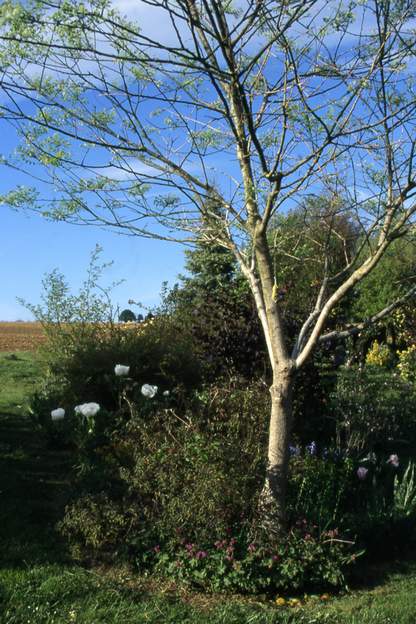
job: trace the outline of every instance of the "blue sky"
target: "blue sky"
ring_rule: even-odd
[[[162,282],[174,283],[184,264],[183,248],[176,244],[156,240],[121,236],[98,227],[75,226],[60,222],[48,222],[38,216],[14,212],[0,205],[1,216],[0,243],[1,271],[0,319],[9,320],[29,318],[30,314],[15,301],[19,296],[35,304],[40,298],[42,276],[56,268],[64,275],[73,291],[77,291],[83,280],[91,252],[98,243],[103,249],[102,261],[115,261],[106,276],[107,282],[126,280],[114,292],[114,303],[121,308],[125,308],[130,297],[151,307],[158,303]],[[200,176],[205,173],[220,188],[226,200],[237,205],[242,196],[240,183],[233,146],[227,151],[214,151],[203,158],[203,165],[189,157],[188,146],[181,135],[170,130],[167,139],[162,132],[156,133],[163,152],[166,147],[181,163],[185,153],[187,170]],[[118,180],[120,212],[130,218],[129,205],[122,194],[122,186],[129,186],[136,180],[148,181],[148,176],[155,176],[155,169],[148,171],[149,163],[135,159],[117,160],[105,150],[105,160],[101,162],[101,147],[93,151],[88,141],[84,144],[76,143],[78,151],[73,160],[82,162],[82,169],[104,164],[110,168],[100,173]],[[172,32],[165,13],[138,0],[113,0],[113,4],[130,17],[138,22],[148,36],[169,42]],[[54,202],[72,187],[68,184],[78,173],[71,162],[61,175],[62,184],[57,184],[53,175],[51,186],[37,184],[43,198]],[[20,184],[33,185],[33,180],[0,165],[0,195],[15,188]],[[140,111],[144,118],[154,117],[161,127],[170,127],[165,120],[176,121],[176,109],[156,113],[159,103],[140,103]],[[303,135],[288,141],[286,159],[287,169],[305,156],[306,143]],[[0,152],[7,156],[17,146],[13,129],[0,119],[1,144]],[[296,205],[290,193],[291,185],[296,187],[296,176],[302,180],[303,168],[286,179],[287,188],[283,186],[283,210]],[[320,87],[311,83],[310,97],[318,98],[319,110],[321,106],[331,108],[331,98],[338,96],[335,90],[326,102],[322,97]],[[355,190],[363,192],[357,185],[361,164],[360,159],[350,171]],[[321,192],[319,170],[316,175],[317,185],[313,187],[313,180],[304,186],[304,193]],[[204,119],[199,116],[195,119],[196,128],[204,127]],[[97,105],[97,110],[105,109],[106,99],[102,98]],[[158,224],[159,208],[155,200],[154,219]],[[326,175],[340,173],[327,164]],[[162,173],[157,180],[161,187],[166,186]],[[79,123],[81,137],[89,136]],[[166,232],[150,226],[151,231],[161,234]],[[353,53],[344,41],[347,57]],[[138,221],[138,227],[147,227],[147,221]],[[343,180],[347,183],[344,172],[345,164],[341,161]],[[125,110],[114,105],[114,100],[110,100],[115,111]],[[218,121],[218,132],[223,133],[224,127]],[[192,203],[187,214],[195,215]],[[32,173],[42,175],[41,168],[36,169]],[[113,171],[115,165],[125,167]],[[94,67],[88,65],[91,76]],[[137,207],[134,194],[133,209]],[[367,155],[364,165],[369,165]]]
[[[38,216],[19,213],[2,206],[1,211],[0,248],[0,320],[31,319],[31,314],[16,302],[16,297],[21,297],[32,303],[39,301],[41,290],[41,281],[45,273],[57,268],[65,275],[71,288],[76,292],[83,280],[91,252],[97,243],[103,247],[102,260],[115,262],[105,273],[103,283],[107,284],[124,279],[124,283],[114,289],[114,302],[122,308],[128,307],[127,302],[131,298],[151,307],[158,302],[162,282],[168,280],[172,285],[183,266],[183,247],[173,243],[123,236],[92,227],[74,226],[64,223],[49,222]],[[0,179],[0,193],[9,186],[11,171],[2,167]],[[6,125],[0,125],[3,139],[10,130]]]
[[[150,307],[159,303],[162,283],[167,280],[172,286],[184,265],[184,249],[181,245],[167,242],[122,236],[96,227],[75,226],[64,223],[49,222],[38,216],[15,212],[4,206],[0,206],[1,221],[0,236],[0,320],[31,319],[31,313],[17,303],[16,297],[21,297],[34,304],[40,300],[42,277],[56,267],[64,274],[72,290],[77,291],[83,280],[91,253],[97,243],[103,248],[102,260],[115,262],[106,272],[103,283],[125,280],[114,292],[114,303],[123,309],[131,298]],[[155,10],[136,0],[114,0],[114,5],[123,13],[146,24],[150,34],[166,35],[169,29],[165,18],[154,20]],[[0,165],[0,193],[10,190],[20,183],[32,184],[29,178],[24,180],[22,176]],[[7,123],[0,121],[1,144],[0,153],[7,154],[15,143],[14,131]]]

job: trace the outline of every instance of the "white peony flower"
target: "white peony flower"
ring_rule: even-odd
[[[169,390],[165,390],[163,393],[163,396],[167,397],[170,396],[170,392]]]
[[[81,414],[81,405],[76,405],[78,406],[75,406],[74,410],[75,414]]]
[[[146,384],[142,385],[141,390],[142,395],[146,397],[147,398],[152,398],[156,395],[158,388],[159,387],[155,385]]]
[[[89,402],[91,403],[85,403],[78,406],[76,406],[75,410],[77,414],[80,414],[85,417],[93,417],[97,414],[100,409],[100,405],[94,402]]]
[[[121,364],[117,364],[114,369],[115,375],[118,376],[126,376],[128,375],[130,370],[130,366],[123,365]]]
[[[65,414],[65,410],[62,408],[58,408],[51,411],[51,417],[52,421],[56,421],[61,420],[64,418]]]

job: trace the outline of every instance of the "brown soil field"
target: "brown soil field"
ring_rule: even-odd
[[[9,351],[34,351],[44,342],[45,338],[42,327],[38,322],[0,322],[0,352]]]
[[[41,324],[37,322],[28,322],[18,321],[14,322],[0,321],[0,352],[17,351],[35,351],[41,344],[45,342],[46,338]],[[153,321],[138,323],[117,323],[116,327],[118,331],[133,331],[138,333],[142,332],[147,325],[152,324]]]

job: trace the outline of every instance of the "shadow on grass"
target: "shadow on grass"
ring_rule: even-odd
[[[34,428],[29,416],[10,414],[0,414],[0,564],[1,568],[21,566],[27,567],[36,564],[62,562],[68,559],[65,548],[55,529],[56,522],[62,517],[69,487],[68,479],[70,462],[67,453],[50,450]]]

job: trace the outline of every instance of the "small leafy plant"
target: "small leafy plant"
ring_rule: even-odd
[[[227,537],[209,545],[202,546],[192,543],[184,542],[176,547],[161,548],[159,544],[138,560],[139,566],[150,565],[156,573],[210,592],[226,591],[249,593],[302,590],[307,589],[339,589],[346,586],[345,568],[355,560],[357,554],[352,551],[352,542],[337,539],[337,530],[318,534],[304,522],[300,522],[289,534],[272,547],[256,545],[243,536],[235,537]]]
[[[416,481],[415,466],[414,462],[410,461],[401,479],[400,480],[397,474],[394,479],[394,512],[401,517],[408,517],[416,515]]]

